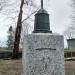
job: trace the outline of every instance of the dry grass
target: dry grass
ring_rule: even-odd
[[[0,60],[0,75],[21,75],[21,60]]]
[[[21,60],[0,60],[0,75],[21,75]],[[75,61],[65,61],[65,68],[66,74],[64,75],[75,75]]]

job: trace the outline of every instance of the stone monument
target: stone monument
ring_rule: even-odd
[[[43,7],[43,0],[41,0],[41,8],[35,15],[35,19],[34,30],[32,34],[24,35],[24,39],[23,50],[23,55],[22,60],[23,70],[22,75],[65,75],[64,66],[64,43],[63,36],[61,35],[56,35],[51,32],[53,31],[50,31],[49,15],[45,9]]]

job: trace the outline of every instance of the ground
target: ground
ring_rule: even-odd
[[[21,75],[21,60],[0,60],[0,75]]]
[[[21,60],[0,60],[0,75],[21,75]],[[65,61],[65,68],[66,74],[64,75],[75,75],[75,61]]]
[[[75,75],[75,61],[65,61],[65,69],[66,73],[65,71],[66,74],[64,75]]]

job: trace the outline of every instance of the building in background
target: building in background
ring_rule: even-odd
[[[73,39],[67,39],[68,47],[69,50],[75,50],[75,38],[71,38]]]
[[[64,53],[65,57],[75,57],[75,38],[70,38],[72,39],[67,39],[68,47],[68,49],[65,49]]]

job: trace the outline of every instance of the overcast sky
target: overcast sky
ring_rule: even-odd
[[[71,21],[70,17],[72,13],[71,14],[72,11],[70,5],[71,4],[70,0],[50,0],[50,7],[46,6],[48,7],[48,11],[50,11],[49,13],[52,14],[50,16],[51,20],[50,18],[51,26],[51,30],[52,28],[53,32],[57,32],[58,33],[63,34],[63,33],[67,27],[68,27],[71,22]],[[50,9],[51,10],[49,10],[49,9]]]
[[[71,4],[71,0],[44,0],[44,7],[48,12],[50,15],[50,20],[51,30],[55,33],[63,34],[67,27],[71,24],[71,20],[70,17],[72,13],[72,10],[70,6],[69,5]],[[7,32],[8,28],[12,22],[10,22],[12,21],[7,18],[7,15],[0,14],[0,41],[5,41],[7,38]]]

